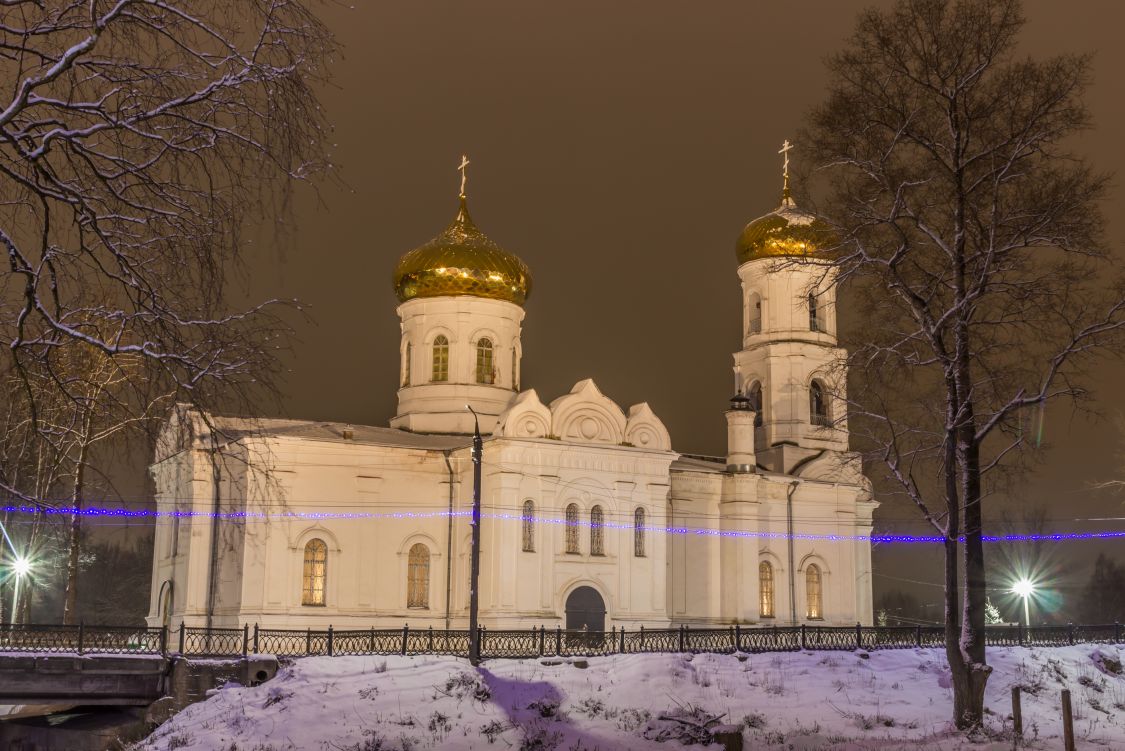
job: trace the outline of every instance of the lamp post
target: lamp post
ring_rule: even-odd
[[[14,589],[12,599],[12,614],[10,622],[13,626],[17,624],[19,615],[21,585],[24,579],[31,572],[31,563],[29,559],[25,557],[16,555],[12,565],[12,569],[15,575]]]
[[[482,439],[479,429],[479,418],[470,405],[465,406],[474,416],[474,435],[472,447],[472,458],[474,470],[473,505],[471,523],[471,561],[470,584],[469,641],[469,660],[471,665],[478,666],[480,661],[480,650],[478,620],[479,604],[479,578],[481,535],[480,531],[481,515],[481,493]]]
[[[1027,578],[1020,578],[1013,586],[1011,591],[1019,596],[1023,599],[1024,619],[1024,628],[1030,627],[1029,616],[1029,599],[1035,588],[1034,584]]]

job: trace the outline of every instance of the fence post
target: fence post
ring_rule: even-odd
[[[859,650],[863,648],[862,641],[862,629],[861,625],[858,621],[855,626],[856,644],[856,649]]]
[[[619,653],[624,654],[626,650],[625,641],[625,628],[622,624],[620,634],[620,644]]]
[[[83,654],[84,630],[84,625],[81,621],[78,630],[77,654]]]
[[[645,645],[645,640],[644,627],[642,624],[640,627],[640,644],[641,650],[643,653]]]
[[[1024,632],[1026,625],[1021,622],[1017,626],[1018,645],[1023,646],[1025,641],[1024,636]]]
[[[248,653],[249,643],[249,625],[244,622],[242,645],[242,656],[246,657]]]
[[[741,629],[739,624],[735,624],[734,628],[735,640],[735,644],[734,646],[736,651],[741,652]]]
[[[185,644],[185,624],[182,619],[179,627],[178,646],[178,653],[182,655],[184,654]]]
[[[485,648],[485,627],[481,624],[478,628],[478,637],[479,653],[482,658],[484,656]]]
[[[160,652],[161,656],[165,657],[167,656],[168,628],[166,625],[162,625],[160,633]]]
[[[921,625],[916,625],[915,630],[915,640],[917,648],[921,648],[922,644],[922,629]]]
[[[1068,641],[1069,645],[1075,645],[1074,628],[1074,623],[1068,623]]]
[[[1011,688],[1013,731],[1017,745],[1022,738],[1023,732],[1020,688],[1018,685]]]
[[[259,625],[257,622],[254,624],[253,637],[253,650],[254,654],[259,654]]]
[[[556,656],[562,656],[562,632],[561,625],[556,626]]]
[[[402,632],[401,649],[401,654],[405,656],[408,650],[408,645],[409,629],[408,624],[404,624]]]
[[[430,624],[428,632],[428,651],[432,653],[434,650],[434,641],[433,628]]]
[[[1062,689],[1062,705],[1064,740],[1064,745],[1065,751],[1075,751],[1071,697],[1069,689]]]
[[[306,633],[306,655],[311,654],[311,627],[308,627]]]
[[[372,654],[375,652],[375,630],[373,625],[370,630],[369,645],[369,650]]]
[[[327,654],[332,657],[334,653],[334,632],[333,627],[330,623],[327,630]]]
[[[686,624],[681,624],[678,637],[678,651],[682,653],[685,651],[685,632]]]
[[[1122,629],[1122,624],[1115,622],[1115,627],[1114,642],[1119,643],[1122,641],[1121,637]]]
[[[545,640],[545,626],[541,625],[539,631],[539,642],[538,646],[539,650],[539,656],[544,656]]]
[[[806,624],[802,623],[800,627],[800,639],[801,649],[807,649],[806,632]]]

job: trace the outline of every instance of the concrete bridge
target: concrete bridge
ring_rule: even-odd
[[[0,654],[0,704],[15,705],[41,704],[46,705],[92,705],[145,706],[168,694],[173,661],[160,655],[72,654]]]

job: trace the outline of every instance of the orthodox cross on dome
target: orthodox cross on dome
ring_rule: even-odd
[[[795,147],[786,139],[778,153],[783,155],[783,201],[790,201],[789,175],[789,151]]]
[[[466,199],[467,169],[470,162],[464,154],[458,169],[461,173],[460,199]]]

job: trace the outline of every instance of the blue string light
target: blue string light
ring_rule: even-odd
[[[391,512],[266,512],[244,511],[216,512],[195,510],[173,511],[100,507],[39,507],[31,505],[0,506],[2,512],[106,518],[145,519],[171,518],[175,519],[192,518],[239,520],[295,519],[306,520],[351,519],[426,519],[451,517],[471,517],[471,511]],[[791,536],[794,540],[852,542],[869,542],[879,544],[944,544],[945,538],[939,535],[872,534],[867,535],[796,533]],[[1103,531],[1041,534],[982,535],[982,541],[990,543],[1055,542],[1125,538],[1125,531]],[[787,533],[726,530],[692,527],[667,527],[643,526],[638,529],[649,532],[708,537],[785,540],[791,538]],[[565,519],[536,517],[534,522],[587,527],[593,526],[589,521],[569,522]],[[605,529],[638,530],[634,524],[609,521],[598,525]],[[523,521],[522,515],[504,513],[486,514],[482,517],[501,520]],[[962,535],[957,541],[965,542]]]

